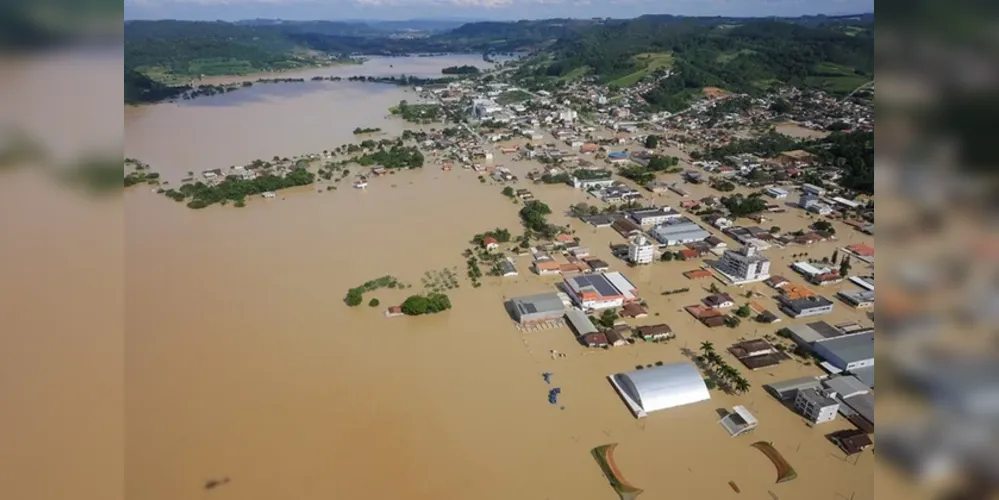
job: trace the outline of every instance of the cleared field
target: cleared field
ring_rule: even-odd
[[[835,94],[845,94],[850,92],[870,80],[862,76],[813,76],[805,78],[805,83],[810,86],[819,88],[827,92]]]
[[[723,64],[730,62],[743,55],[751,55],[757,52],[750,49],[742,49],[742,50],[731,52],[727,52],[717,55],[716,61]]]
[[[582,77],[587,74],[590,70],[590,66],[583,66],[574,69],[565,75],[562,76],[558,79],[561,81],[572,81]]]
[[[620,87],[625,87],[634,85],[647,76],[658,69],[671,67],[674,61],[673,53],[663,52],[661,53],[645,53],[639,54],[633,57],[636,67],[640,67],[641,69],[612,81],[608,82],[609,85],[614,85]]]

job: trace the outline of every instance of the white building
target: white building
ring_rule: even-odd
[[[802,192],[818,196],[821,196],[825,194],[825,189],[821,187],[810,184],[803,184],[801,187]]]
[[[478,99],[473,102],[472,112],[475,118],[482,119],[488,118],[495,113],[502,111],[502,107],[494,101],[490,99]]]
[[[576,111],[571,109],[566,109],[559,112],[559,119],[566,123],[570,123],[574,121],[578,116]]]
[[[836,418],[840,405],[833,399],[836,395],[835,392],[811,388],[799,390],[794,402],[794,410],[815,424],[819,424],[833,420]]]
[[[778,188],[767,188],[763,191],[771,197],[777,199],[782,199],[787,198],[789,194],[786,190]]]
[[[739,249],[733,250],[725,250],[721,258],[716,266],[716,270],[722,274],[734,284],[741,284],[762,281],[769,278],[770,261],[760,253],[758,248],[753,245],[747,245]]]
[[[644,236],[638,235],[630,240],[628,250],[628,257],[630,261],[636,264],[648,264],[654,261],[656,245],[651,244]]]

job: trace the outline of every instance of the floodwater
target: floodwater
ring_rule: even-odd
[[[137,500],[322,498],[555,499],[602,500],[616,497],[589,451],[595,446],[618,441],[617,461],[626,477],[650,498],[722,498],[733,494],[727,483],[734,480],[748,499],[795,498],[872,498],[871,468],[848,463],[821,435],[845,426],[840,422],[813,430],[762,391],[763,383],[819,372],[797,361],[747,375],[755,388],[738,398],[715,391],[710,402],[662,412],[636,422],[606,381],[606,375],[659,361],[681,361],[705,339],[722,350],[740,337],[772,332],[772,327],[708,330],[677,309],[695,302],[706,293],[679,275],[697,264],[675,262],[631,270],[611,257],[606,245],[623,241],[613,230],[584,227],[563,214],[571,203],[594,202],[584,193],[565,186],[525,186],[553,208],[552,222],[573,224],[584,244],[638,284],[654,315],[631,324],[670,323],[679,338],[668,345],[634,345],[607,351],[586,351],[566,328],[521,334],[502,308],[506,297],[551,291],[557,280],[530,275],[527,258],[517,258],[518,278],[485,278],[483,288],[473,289],[465,278],[451,294],[454,310],[430,317],[385,319],[383,309],[420,290],[424,272],[449,268],[464,276],[463,251],[474,234],[502,226],[518,234],[517,205],[500,194],[501,185],[480,182],[470,170],[443,172],[429,161],[425,169],[371,179],[368,190],[300,188],[270,200],[252,199],[246,208],[212,207],[197,212],[138,186],[125,194],[125,387],[126,497]],[[197,171],[265,158],[319,151],[356,140],[349,132],[357,125],[399,131],[402,125],[384,117],[388,106],[413,95],[395,87],[340,83],[305,92],[267,89],[254,98],[231,95],[142,108],[126,115],[126,155],[144,160],[170,180]],[[388,273],[413,286],[408,290],[376,290],[382,306],[349,308],[341,302],[347,289]],[[716,408],[749,407],[762,421],[754,437],[730,438],[717,423]],[[774,486],[775,468],[749,443],[770,439],[800,474],[796,481]],[[546,371],[552,372],[564,409],[547,403]],[[775,223],[789,230],[805,226],[805,217],[791,211]],[[538,165],[497,156],[496,161],[522,175]],[[810,247],[813,256],[833,252],[835,243]],[[686,287],[693,291],[665,298],[658,291]],[[428,65],[429,58],[395,59],[395,69],[411,61]],[[569,354],[567,359],[551,360],[552,347]],[[774,251],[775,274],[787,257]],[[230,480],[208,492],[206,480]],[[844,242],[861,238],[842,226]],[[854,316],[839,304],[835,319]]]

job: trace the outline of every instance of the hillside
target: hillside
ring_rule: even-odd
[[[645,95],[651,107],[666,110],[678,110],[685,106],[691,95],[706,87],[720,87],[734,92],[757,93],[777,81],[801,87],[820,88],[834,94],[844,94],[873,77],[873,27],[858,21],[807,18],[800,22],[765,20],[739,20],[719,18],[679,18],[671,16],[648,16],[625,22],[613,23],[570,34],[552,47],[552,62],[537,68],[535,77],[563,78],[586,67],[588,75],[604,83],[622,86],[630,86],[661,69],[670,68],[680,76],[661,81],[659,85]]]

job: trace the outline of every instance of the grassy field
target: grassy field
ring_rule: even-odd
[[[835,94],[846,94],[870,80],[868,76],[860,75],[852,68],[840,65],[829,63],[820,63],[814,68],[813,75],[806,78],[805,83],[810,86],[820,88],[827,92]]]
[[[496,102],[501,105],[505,105],[525,101],[531,99],[531,95],[521,90],[515,90],[511,91],[505,92],[497,97]]]
[[[641,68],[629,74],[609,82],[607,84],[621,87],[626,87],[634,85],[653,72],[659,69],[671,67],[674,60],[672,53],[663,52],[661,53],[645,53],[639,54],[633,57],[636,67]]]
[[[587,74],[590,70],[590,66],[583,66],[574,69],[568,73],[564,75],[559,78],[560,81],[573,81]]]

